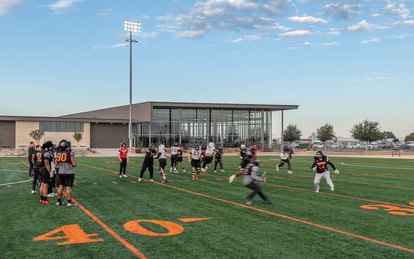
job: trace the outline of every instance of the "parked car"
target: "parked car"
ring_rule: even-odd
[[[401,146],[401,148],[406,149],[414,149],[414,141],[408,141],[404,142]]]

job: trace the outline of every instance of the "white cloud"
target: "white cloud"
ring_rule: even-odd
[[[82,1],[84,0],[59,0],[49,5],[49,8],[56,13],[63,11],[72,7],[77,3]]]
[[[102,45],[94,46],[93,49],[100,49],[115,48],[119,48],[124,47],[129,45],[129,43],[127,42],[123,43],[119,43],[111,45]]]
[[[317,18],[312,16],[291,16],[293,17],[288,17],[288,21],[289,20],[293,22],[300,23],[320,23],[325,24],[329,21],[321,18]]]
[[[346,30],[349,31],[369,31],[377,29],[386,29],[389,27],[383,26],[379,26],[374,24],[370,24],[368,21],[364,20],[362,20],[362,21],[356,24],[351,25],[346,27]]]
[[[404,19],[409,17],[410,13],[410,10],[406,7],[404,3],[400,1],[394,1],[388,0],[385,9],[391,14],[393,14],[399,16],[399,17]]]
[[[200,30],[196,31],[179,31],[175,32],[175,34],[177,37],[190,38],[195,38],[200,37],[206,34],[207,34],[208,31],[206,30]]]
[[[354,80],[352,81],[356,83],[363,82],[376,81],[385,80],[389,80],[392,78],[388,77],[384,77],[376,76],[378,77],[365,78],[365,79]]]
[[[330,42],[322,43],[322,46],[327,47],[331,46],[335,46],[339,45],[339,42],[333,41],[335,42]]]
[[[368,38],[370,39],[363,40],[362,39],[361,44],[378,43],[380,42],[380,39],[376,38]]]
[[[283,33],[280,33],[278,36],[285,38],[290,37],[298,37],[305,36],[313,34],[311,31],[307,30],[296,30],[287,32]]]
[[[233,39],[229,39],[228,42],[235,43],[246,41],[256,41],[264,39],[263,35],[253,34],[249,34],[251,35],[245,35],[241,37]]]
[[[208,33],[220,30],[231,30],[238,31],[242,30],[261,31],[266,31],[287,30],[288,28],[277,23],[276,16],[284,13],[286,8],[291,4],[291,0],[263,0],[259,1],[247,0],[208,0],[201,2],[197,2],[190,11],[185,13],[160,17],[158,19],[165,21],[167,23],[158,26],[159,30],[172,33],[178,37],[190,37],[188,38],[200,37]]]
[[[414,24],[414,20],[407,20],[403,21],[399,21],[392,23],[395,25],[409,25],[413,26]]]
[[[152,38],[156,37],[159,33],[160,32],[154,31],[152,32],[143,32],[136,34],[140,37],[145,38]]]
[[[8,14],[11,10],[24,3],[24,1],[22,0],[0,0],[0,16],[2,16]]]
[[[329,29],[331,30],[326,33],[329,35],[331,35],[338,36],[342,34],[338,31],[336,30],[338,29]]]
[[[325,13],[333,16],[338,19],[349,19],[361,14],[361,5],[359,4],[352,5],[346,4],[334,3],[330,3],[323,6]]]

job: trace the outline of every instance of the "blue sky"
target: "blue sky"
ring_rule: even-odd
[[[54,116],[129,104],[129,49],[125,41],[127,35],[123,30],[123,20],[141,21],[142,32],[134,37],[140,42],[134,45],[133,65],[133,102],[155,101],[214,102],[281,104],[299,104],[299,110],[285,112],[285,123],[298,125],[305,138],[326,122],[332,124],[338,136],[347,137],[353,125],[365,119],[379,121],[383,130],[392,131],[400,138],[414,131],[412,115],[414,92],[414,0],[260,0],[256,1],[244,0],[135,0],[112,1],[106,0],[0,0],[0,88],[1,92],[0,115]],[[277,136],[280,126],[276,123],[273,130]],[[275,113],[274,120],[278,123],[279,115]]]

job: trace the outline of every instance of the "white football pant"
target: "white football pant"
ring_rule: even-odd
[[[322,177],[326,179],[327,183],[330,187],[332,189],[334,185],[330,177],[330,172],[328,171],[323,172],[325,173],[316,173],[315,176],[314,181],[314,185],[316,190],[319,190],[319,185],[322,178]]]

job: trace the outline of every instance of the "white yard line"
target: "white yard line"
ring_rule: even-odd
[[[15,182],[8,183],[0,184],[0,186],[4,186],[17,184],[26,182],[30,181],[34,181],[33,180],[29,180],[31,179],[27,180]]]

